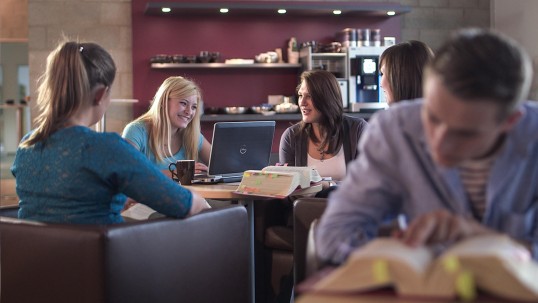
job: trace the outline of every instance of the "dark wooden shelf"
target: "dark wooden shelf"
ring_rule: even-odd
[[[260,114],[204,114],[201,118],[201,122],[214,122],[237,121],[297,121],[301,120],[301,114],[297,113],[285,114],[280,114],[276,114],[267,116]],[[372,116],[373,112],[350,112],[344,114],[348,115],[358,117],[368,120]]]
[[[204,69],[221,68],[225,69],[236,68],[267,68],[284,69],[288,68],[295,69],[301,68],[303,66],[300,64],[276,63],[264,63],[242,64],[237,64],[215,63],[152,63],[151,66],[152,68],[161,69],[174,69],[178,68],[183,69]]]
[[[381,16],[390,17],[387,12],[392,11],[396,15],[407,13],[411,11],[410,7],[394,3],[372,3],[368,2],[360,3],[348,1],[246,1],[229,3],[217,2],[189,2],[164,1],[160,2],[148,2],[146,5],[145,14],[152,15],[176,15],[187,16],[204,15],[208,16],[213,15],[224,15],[218,11],[222,8],[226,8],[230,11],[225,15],[278,15],[277,9],[286,9],[286,15],[303,16],[326,16],[333,15],[333,10],[340,10],[342,16]],[[165,7],[172,10],[167,13],[163,13],[161,9]]]

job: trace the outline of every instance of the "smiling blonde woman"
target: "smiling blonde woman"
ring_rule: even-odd
[[[208,163],[211,145],[200,132],[201,100],[201,92],[198,86],[192,81],[183,77],[176,76],[167,78],[161,85],[157,91],[150,109],[140,117],[127,125],[123,132],[123,137],[136,148],[142,152],[161,170],[168,172],[168,165],[179,160],[196,160],[196,172],[207,171],[207,166],[203,163]]]

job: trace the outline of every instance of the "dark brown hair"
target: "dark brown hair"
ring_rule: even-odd
[[[418,98],[422,97],[423,70],[426,64],[432,60],[434,55],[432,50],[422,41],[411,40],[391,46],[384,51],[380,57],[380,66],[384,66],[384,76],[387,77],[393,97],[393,102]]]
[[[335,153],[342,144],[343,140],[343,128],[342,124],[343,118],[343,112],[342,97],[339,84],[335,76],[330,72],[322,70],[312,70],[303,72],[300,77],[301,83],[305,83],[311,97],[314,108],[318,110],[321,114],[321,119],[319,122],[320,132],[323,137],[323,141],[315,136],[310,123],[305,123],[301,120],[301,131],[306,131],[312,141],[316,143],[321,141],[321,146],[326,147],[328,153]],[[299,83],[297,90],[301,87]]]
[[[438,51],[435,58],[427,68],[427,73],[432,72],[440,76],[445,86],[452,94],[468,101],[483,101],[494,102],[501,107],[500,118],[502,119],[512,113],[519,103],[528,97],[532,75],[532,64],[524,50],[511,39],[493,31],[485,29],[463,29],[452,36]]]

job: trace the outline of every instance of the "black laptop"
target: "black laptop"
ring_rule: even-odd
[[[236,182],[241,181],[244,171],[249,170],[259,170],[267,166],[269,163],[275,129],[275,121],[250,121],[246,122],[218,122],[214,124],[211,152],[209,162],[207,175],[196,175],[193,183],[203,183]]]

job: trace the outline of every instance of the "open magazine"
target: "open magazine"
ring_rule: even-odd
[[[238,194],[277,198],[283,198],[293,194],[294,191],[310,188],[312,184],[316,184],[322,181],[321,175],[315,169],[308,167],[274,166],[269,166],[259,170],[249,170],[244,172],[242,180],[236,191]]]

